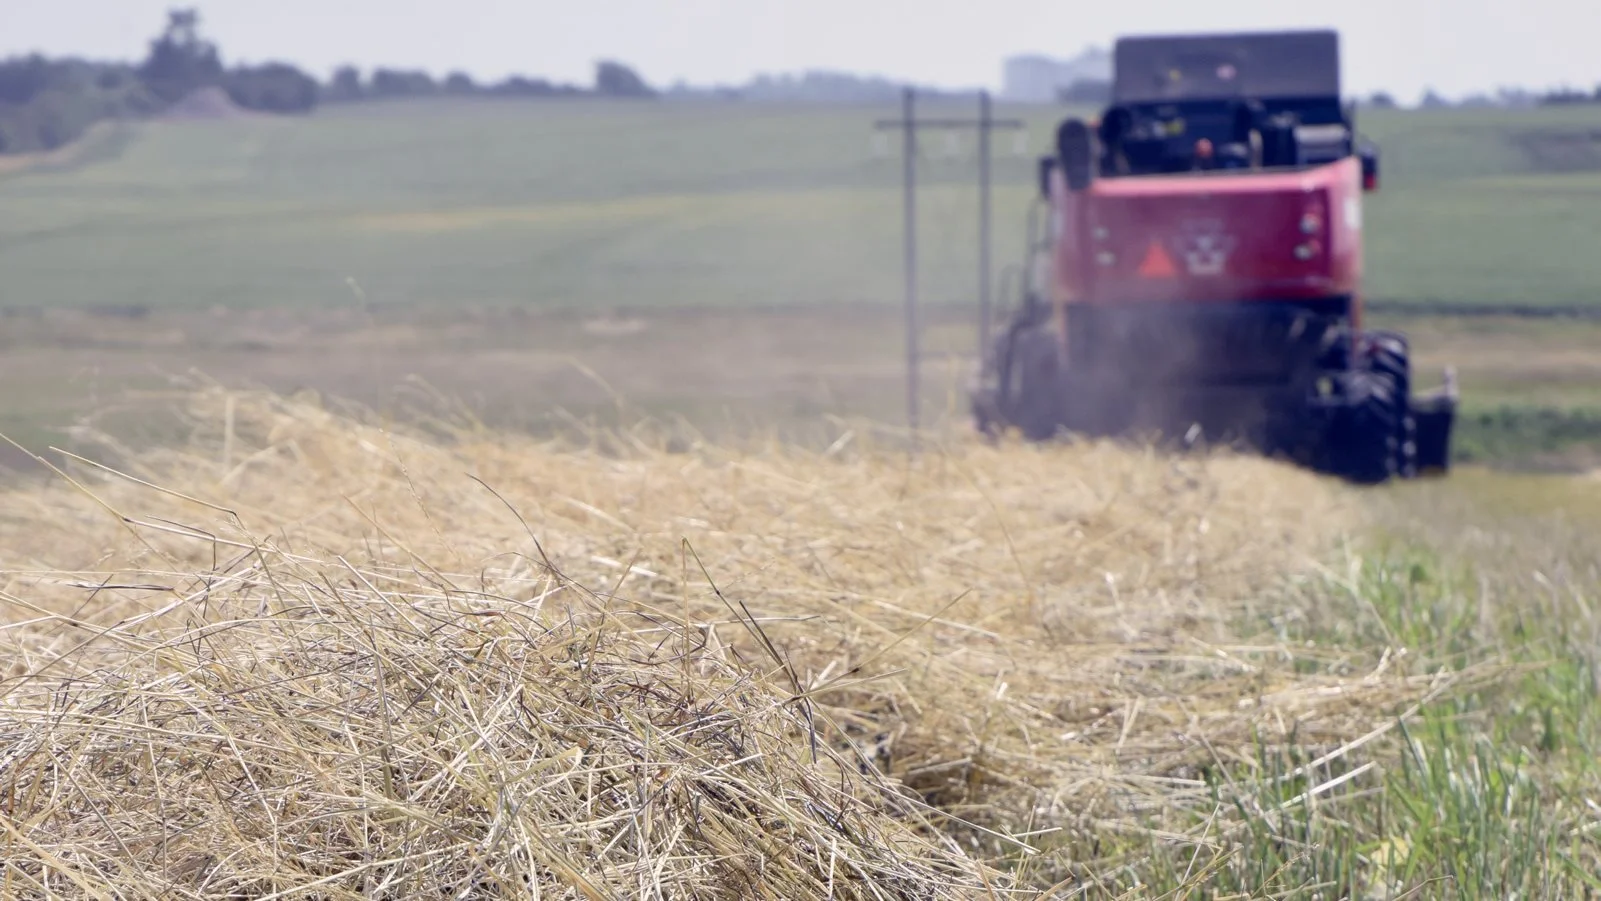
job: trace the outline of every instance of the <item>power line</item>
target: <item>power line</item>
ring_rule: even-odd
[[[1020,119],[994,119],[989,92],[979,92],[979,118],[917,118],[915,112],[915,88],[905,88],[903,94],[902,117],[895,120],[881,120],[875,123],[876,130],[897,128],[903,131],[905,314],[907,369],[907,407],[908,424],[915,442],[919,423],[919,339],[916,212],[916,134],[919,129],[978,129],[980,213],[979,239],[980,325],[981,358],[987,351],[990,327],[991,208],[990,199],[991,164],[990,137],[995,129],[1024,129],[1027,124]]]

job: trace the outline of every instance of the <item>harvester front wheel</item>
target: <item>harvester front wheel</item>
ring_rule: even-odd
[[[1377,331],[1368,334],[1371,345],[1370,367],[1375,374],[1390,378],[1397,410],[1396,418],[1397,438],[1395,474],[1403,478],[1414,478],[1418,472],[1418,427],[1417,418],[1410,405],[1411,389],[1408,343],[1403,335],[1389,331]]]
[[[1390,374],[1376,371],[1356,371],[1347,375],[1340,427],[1334,437],[1335,468],[1340,475],[1358,484],[1380,484],[1396,475],[1400,456],[1401,419],[1404,414],[1404,399],[1399,396],[1394,379]]]

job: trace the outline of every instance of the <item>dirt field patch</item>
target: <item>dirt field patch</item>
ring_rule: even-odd
[[[161,121],[178,122],[233,120],[253,117],[257,114],[236,105],[223,88],[213,86],[199,89],[187,95],[166,108],[158,117]]]
[[[134,319],[108,312],[34,310],[0,317],[0,430],[34,448],[67,442],[79,417],[112,423],[134,444],[172,435],[163,412],[170,405],[166,386],[193,369],[237,386],[260,385],[285,392],[307,388],[387,409],[416,392],[444,392],[498,427],[547,434],[573,427],[573,417],[616,425],[620,412],[681,420],[715,438],[773,432],[804,443],[827,443],[832,417],[865,417],[888,423],[904,422],[904,335],[900,311],[891,306],[839,306],[663,310],[625,307],[541,312],[519,308],[382,306],[181,313],[155,308]],[[1412,337],[1420,390],[1436,385],[1444,365],[1457,366],[1468,405],[1464,432],[1481,449],[1518,453],[1516,436],[1471,435],[1546,414],[1505,414],[1503,407],[1576,411],[1601,409],[1601,327],[1591,323],[1524,319],[1379,317],[1375,325],[1401,328]],[[975,348],[974,317],[968,308],[932,307],[926,311],[923,420],[967,422],[963,385]],[[1580,450],[1566,446],[1526,448],[1544,455]],[[0,463],[17,467],[26,459],[0,451]]]

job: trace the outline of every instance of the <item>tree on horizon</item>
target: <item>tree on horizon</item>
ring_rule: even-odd
[[[199,32],[200,14],[196,8],[169,9],[167,24],[162,34],[151,42],[149,54],[138,70],[138,75],[156,96],[167,102],[173,102],[197,89],[220,84],[225,72],[217,47],[201,37]]]

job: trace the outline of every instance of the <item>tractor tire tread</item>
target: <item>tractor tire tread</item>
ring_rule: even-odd
[[[1337,471],[1351,481],[1360,484],[1381,484],[1398,474],[1401,407],[1393,378],[1387,373],[1351,372],[1346,388],[1349,403],[1344,409],[1343,424],[1336,438]]]

